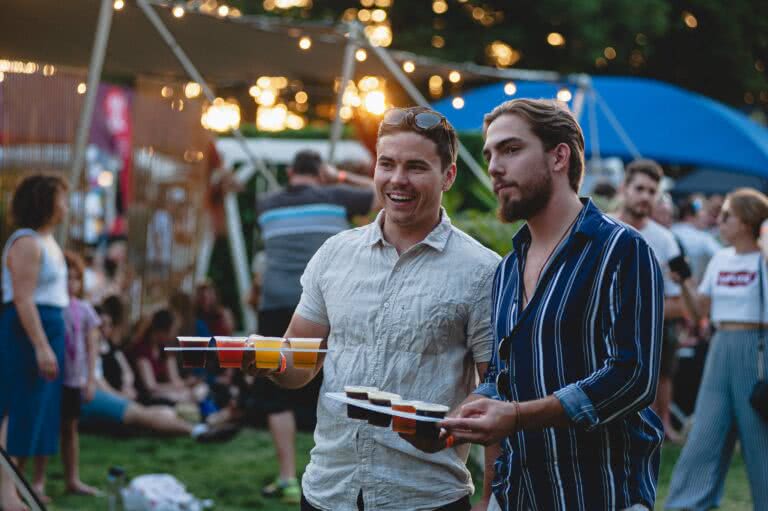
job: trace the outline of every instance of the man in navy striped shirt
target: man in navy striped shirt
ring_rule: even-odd
[[[524,218],[528,223],[514,236],[514,251],[501,262],[494,279],[492,320],[496,348],[483,382],[454,418],[441,423],[458,441],[500,446],[489,510],[604,510],[651,509],[654,505],[663,431],[659,419],[648,407],[656,395],[663,317],[663,284],[661,271],[650,248],[637,232],[602,214],[590,201],[577,196],[584,169],[584,142],[581,130],[571,113],[557,102],[541,100],[513,100],[499,106],[484,118],[485,154],[500,206],[499,217],[507,223]]]

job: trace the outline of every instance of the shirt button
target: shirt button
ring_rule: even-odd
[[[389,307],[389,303],[387,302],[385,302],[384,305],[385,308],[388,308]]]

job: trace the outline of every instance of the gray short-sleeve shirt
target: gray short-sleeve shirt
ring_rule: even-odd
[[[492,341],[490,322],[492,279],[500,257],[452,225],[444,210],[439,224],[424,240],[398,256],[396,249],[384,240],[381,229],[383,212],[368,226],[346,231],[329,239],[311,259],[301,280],[303,291],[296,313],[308,320],[330,326],[328,345],[333,351],[325,359],[323,384],[318,405],[314,448],[302,482],[306,499],[318,509],[356,510],[357,495],[362,489],[366,510],[433,509],[459,499],[473,490],[471,478],[465,466],[467,446],[427,454],[417,450],[390,430],[347,418],[344,405],[325,397],[326,392],[343,391],[344,385],[371,385],[399,394],[404,398],[457,406],[473,391],[476,379],[475,364],[490,361]]]

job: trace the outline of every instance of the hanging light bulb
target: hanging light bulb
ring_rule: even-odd
[[[202,115],[201,120],[202,125],[207,129],[219,132],[226,132],[239,127],[241,118],[239,105],[233,100],[226,101],[222,98],[216,98],[213,103],[206,108]]]

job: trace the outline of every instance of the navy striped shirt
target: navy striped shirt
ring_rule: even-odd
[[[498,385],[506,385],[514,401],[530,401],[554,394],[561,402],[572,423],[571,427],[521,431],[505,439],[496,465],[493,491],[503,510],[618,510],[642,503],[653,509],[663,432],[660,420],[648,407],[655,397],[658,377],[663,315],[663,276],[651,249],[636,231],[604,215],[587,199],[585,204],[569,236],[560,244],[544,272],[528,305],[522,310],[522,287],[525,257],[532,238],[526,225],[513,238],[514,251],[499,264],[494,280],[492,322],[496,344],[490,366],[476,393],[500,400],[496,377],[504,369]]]

